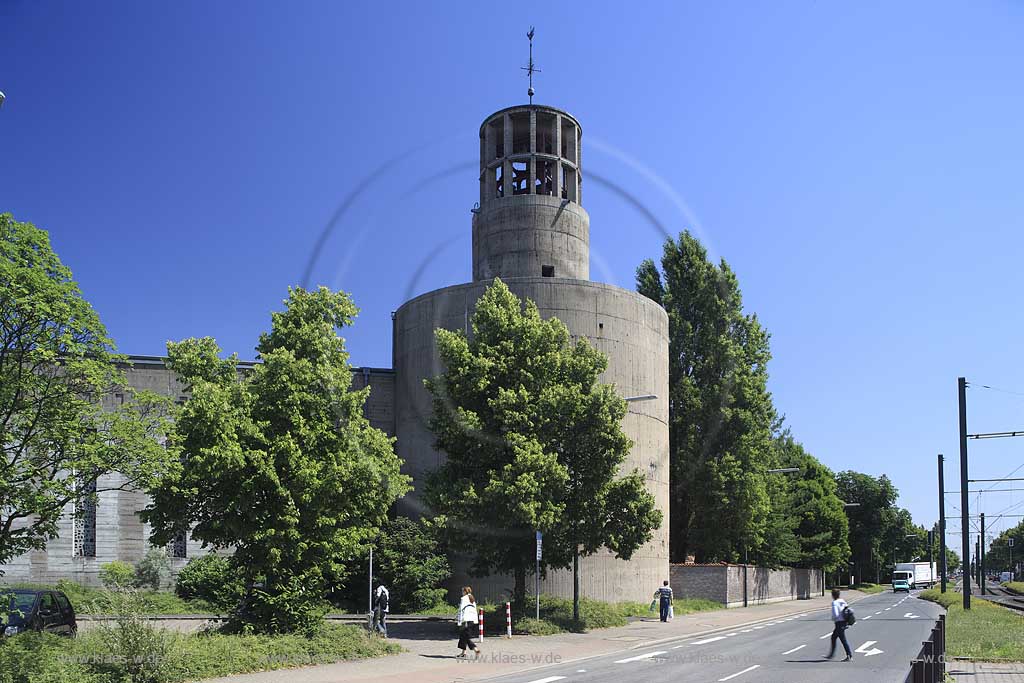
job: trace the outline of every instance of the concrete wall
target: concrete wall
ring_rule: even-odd
[[[738,607],[744,605],[744,565],[715,565],[673,564],[671,568],[671,586],[676,597],[708,599],[730,607]],[[824,588],[823,570],[790,568],[772,569],[748,566],[747,571],[747,604],[761,604],[782,601],[808,598],[821,595]]]
[[[8,564],[0,566],[5,582],[36,582],[53,583],[60,579],[69,579],[88,585],[99,585],[98,573],[100,565],[115,560],[137,563],[150,548],[148,540],[151,529],[139,519],[138,512],[149,504],[149,497],[137,490],[99,492],[97,497],[96,524],[96,557],[74,556],[72,505],[67,507],[58,525],[58,537],[49,542],[45,551],[32,551],[15,558]],[[394,436],[394,374],[389,370],[353,368],[353,389],[362,388],[368,380],[372,387],[366,406],[366,414],[372,425]],[[130,367],[124,368],[128,384],[138,390],[149,390],[179,401],[188,400],[188,391],[160,357],[132,356]],[[185,558],[169,558],[174,575],[191,559],[208,553],[199,542],[187,537]],[[116,473],[99,478],[99,488],[115,487],[124,480]],[[124,400],[123,394],[114,393],[104,399],[104,407],[111,408]],[[252,363],[243,363],[242,367],[251,367]]]
[[[622,427],[635,445],[622,471],[640,470],[666,519],[654,538],[627,562],[618,560],[606,551],[581,560],[581,587],[584,596],[604,600],[646,600],[668,575],[668,367],[667,316],[662,308],[637,293],[590,281],[535,277],[503,280],[516,295],[534,300],[543,317],[556,316],[566,324],[573,338],[584,336],[609,357],[609,365],[601,380],[614,384],[621,396],[657,394],[657,401],[631,403]],[[395,314],[396,417],[397,451],[405,462],[404,469],[419,485],[428,471],[437,467],[445,457],[433,448],[433,436],[427,426],[432,407],[430,395],[423,386],[423,379],[443,372],[434,343],[435,328],[467,329],[475,304],[489,282],[479,282],[440,289],[408,301]],[[472,578],[465,575],[463,564],[456,562],[457,573],[451,585],[469,582],[484,600],[506,594],[512,583],[509,577]],[[571,571],[551,572],[541,588],[544,593],[572,596]],[[399,502],[403,513],[414,515],[424,510],[417,490]]]
[[[543,265],[553,266],[553,277],[587,280],[589,276],[589,216],[581,206],[556,197],[539,195],[520,195],[486,203],[473,218],[472,244],[473,248],[473,280],[488,280],[498,277],[503,279],[515,277],[541,277]]]

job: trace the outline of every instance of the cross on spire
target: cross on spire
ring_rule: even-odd
[[[534,95],[534,89],[532,85],[532,77],[535,72],[539,73],[541,70],[535,67],[532,57],[532,42],[535,30],[532,25],[527,35],[529,42],[529,61],[527,66],[521,68],[522,70],[526,70],[528,72],[529,84],[528,94],[530,103],[532,106],[532,98]]]

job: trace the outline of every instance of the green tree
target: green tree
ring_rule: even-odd
[[[765,470],[770,461],[775,413],[767,387],[767,363],[770,359],[769,336],[754,315],[744,315],[737,277],[725,261],[716,266],[708,260],[705,248],[688,231],[664,244],[660,271],[652,260],[645,260],[637,270],[637,290],[663,306],[669,317],[670,482],[670,554],[673,562],[685,562],[691,553],[700,561],[734,560],[742,556],[744,545],[766,554],[769,549],[767,534],[785,534],[786,521],[773,520]]]
[[[796,442],[788,430],[778,436],[775,441],[776,457],[774,466],[783,468],[798,467],[801,471],[789,476],[789,496],[782,503],[796,519],[794,534],[799,547],[795,565],[806,567],[822,567],[827,573],[843,567],[851,554],[848,540],[849,526],[843,503],[839,498],[834,474]]]
[[[996,571],[1010,571],[1024,561],[1024,521],[1014,527],[1004,530],[992,540],[986,550],[985,563],[987,570]],[[1013,546],[1008,545],[1012,538]]]
[[[257,349],[260,362],[249,373],[239,373],[235,356],[221,360],[216,342],[207,338],[168,344],[169,365],[192,390],[191,398],[180,410],[171,438],[171,447],[181,462],[152,492],[153,502],[143,515],[153,526],[153,543],[163,546],[176,534],[191,527],[192,536],[215,548],[234,548],[231,563],[250,589],[244,605],[234,618],[262,631],[289,631],[317,625],[324,609],[328,579],[344,578],[350,558],[356,557],[377,534],[391,504],[408,490],[408,478],[400,473],[391,437],[372,427],[362,413],[370,388],[352,392],[348,354],[335,329],[350,325],[357,311],[348,294],[321,289],[314,291],[292,288],[284,311],[272,313],[272,331],[262,334]]]
[[[534,531],[542,531],[546,539],[542,569],[578,567],[578,556],[592,554],[604,545],[624,560],[650,539],[663,518],[638,472],[618,472],[632,445],[620,427],[627,406],[610,385],[598,383],[608,359],[583,339],[572,344],[566,326],[555,317],[543,321],[535,304],[529,300],[524,304],[497,278],[476,304],[470,339],[461,331],[436,330],[436,340],[445,374],[426,382],[435,402],[431,423],[438,448],[447,454],[447,461],[429,476],[427,501],[468,539],[474,573],[512,572],[515,582],[512,598],[518,612],[524,609],[527,572],[534,567]],[[578,579],[574,602],[578,611]]]
[[[877,581],[880,575],[880,567],[890,561],[886,556],[889,546],[883,542],[892,527],[895,502],[898,496],[897,490],[885,474],[875,479],[869,475],[852,471],[843,471],[836,475],[837,493],[843,502],[858,503],[856,507],[848,507],[849,529],[849,543],[854,564],[855,582],[862,582],[866,571],[874,567]]]
[[[153,394],[131,390],[117,364],[125,359],[112,353],[112,343],[96,312],[84,298],[70,271],[52,250],[47,233],[31,224],[15,221],[10,214],[0,214],[0,452],[0,565],[32,549],[44,549],[47,541],[57,536],[57,523],[67,506],[92,499],[103,491],[143,488],[166,469],[169,457],[158,441],[168,427],[168,402]],[[125,403],[104,411],[101,399],[116,392],[125,396]]]
[[[452,575],[440,533],[433,520],[423,519],[418,521],[403,517],[396,517],[385,524],[373,545],[374,584],[383,583],[390,591],[390,612],[395,613],[408,613],[432,609],[444,604],[446,591],[441,585]],[[358,570],[351,574],[341,595],[345,602],[357,609],[366,609],[368,602],[368,555],[359,557]]]

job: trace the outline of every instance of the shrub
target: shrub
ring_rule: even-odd
[[[0,646],[0,683],[64,683],[71,681],[78,683],[106,683],[109,679],[105,676],[89,671],[84,664],[76,663],[74,656],[76,643],[51,633],[27,632],[10,638],[6,638]]]
[[[164,683],[171,680],[172,653],[178,646],[178,637],[173,633],[154,626],[145,613],[143,601],[138,591],[129,587],[109,594],[106,598],[106,611],[113,616],[112,622],[101,622],[87,641],[94,638],[101,656],[93,668],[106,673],[123,675],[132,683]]]
[[[136,587],[143,587],[158,590],[169,581],[170,573],[170,564],[165,552],[158,548],[151,548],[135,567],[135,583]]]
[[[239,603],[244,592],[243,583],[227,558],[211,554],[192,559],[176,576],[175,591],[180,598],[187,599],[201,599],[225,609],[232,608]]]
[[[99,578],[104,587],[110,590],[117,590],[122,588],[131,586],[135,577],[135,570],[130,563],[117,560],[100,565]]]

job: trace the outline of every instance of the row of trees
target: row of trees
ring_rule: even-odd
[[[712,263],[700,242],[687,231],[665,242],[659,265],[646,259],[637,270],[637,290],[664,307],[669,318],[670,504],[670,549],[672,562],[741,561],[745,558],[761,564],[837,568],[849,555],[847,540],[848,524],[834,476],[784,428],[767,387],[770,337],[756,316],[744,313],[738,278],[726,262]],[[769,473],[770,469],[799,468],[795,474]]]
[[[755,315],[744,313],[738,279],[725,260],[713,264],[697,238],[685,231],[678,238],[666,240],[659,264],[646,259],[637,270],[637,290],[664,307],[669,318],[671,507],[670,536],[672,562],[738,561],[747,557],[758,564],[822,567],[829,571],[844,569],[851,561],[857,578],[884,578],[893,562],[928,557],[928,534],[924,527],[914,525],[908,511],[895,505],[899,494],[886,476],[875,477],[852,471],[833,473],[797,442],[775,409],[767,386],[770,337]],[[949,551],[950,568],[960,564],[954,552]],[[774,473],[769,470],[798,468],[795,474]]]

